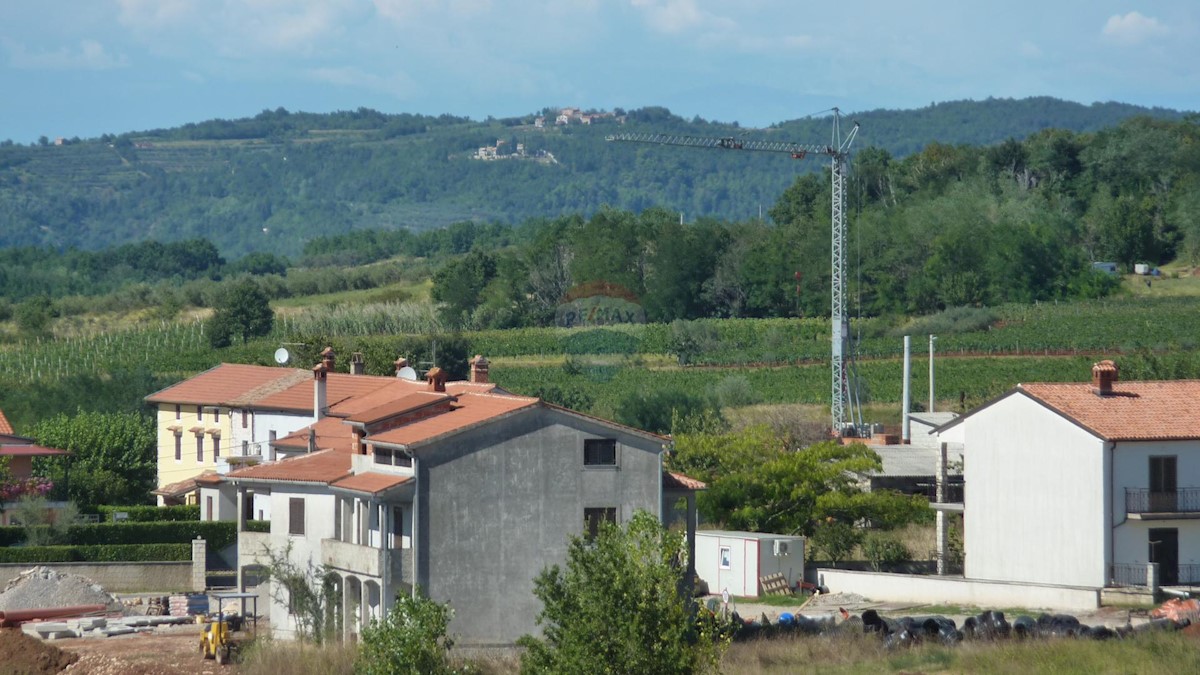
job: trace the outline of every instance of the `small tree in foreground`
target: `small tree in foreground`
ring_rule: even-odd
[[[287,607],[296,624],[296,630],[300,639],[320,644],[336,635],[339,628],[336,610],[341,601],[341,594],[335,583],[335,577],[326,566],[314,566],[310,561],[305,566],[292,561],[292,543],[290,542],[279,551],[263,546],[262,557],[267,559],[264,565],[266,575],[270,580],[270,594],[273,601]]]
[[[454,640],[446,634],[452,612],[448,606],[440,604],[419,594],[415,596],[399,593],[394,606],[383,620],[373,622],[363,628],[355,671],[361,675],[443,675],[472,672],[468,669],[455,669],[447,658]]]
[[[687,568],[682,535],[665,530],[653,515],[639,510],[625,528],[605,523],[595,538],[574,537],[569,545],[566,567],[550,566],[535,579],[535,594],[545,606],[538,618],[545,637],[524,636],[518,643],[527,649],[521,660],[523,673],[588,674],[598,672],[660,675],[715,670],[727,641],[710,614],[699,612],[682,588]]]

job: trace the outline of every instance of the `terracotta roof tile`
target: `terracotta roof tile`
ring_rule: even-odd
[[[1200,380],[1115,382],[1112,395],[1098,396],[1090,383],[1034,383],[1018,385],[1018,389],[1061,413],[1102,438],[1112,441],[1200,439]]]
[[[464,393],[460,395],[449,411],[413,422],[391,430],[369,436],[366,441],[402,446],[413,446],[474,427],[487,421],[524,409],[539,405],[539,399],[495,394]]]
[[[15,444],[7,445],[0,445],[0,456],[8,456],[12,457],[19,456],[46,456],[69,455],[70,451],[29,444]]]
[[[348,421],[366,424],[370,424],[394,417],[439,403],[453,400],[452,396],[447,393],[422,391],[410,393],[382,404],[346,416]]]
[[[318,452],[282,460],[272,463],[253,466],[228,473],[226,478],[235,479],[304,482],[319,483],[332,483],[351,475],[352,454],[332,450],[324,450]]]
[[[16,433],[13,428],[2,411],[0,411],[0,434],[11,435]]]
[[[410,481],[413,477],[407,476],[374,472],[366,472],[341,479],[331,484],[332,487],[372,494],[376,494]]]
[[[206,471],[198,476],[194,476],[177,482],[165,485],[151,492],[151,494],[172,498],[178,498],[196,491],[199,487],[202,479],[206,480],[211,476],[215,476],[219,479],[219,475],[211,471]]]
[[[707,485],[703,482],[678,473],[663,471],[663,489],[686,490],[691,490],[691,491],[707,489]]]
[[[326,383],[326,400],[331,407],[353,398],[364,396],[392,383],[396,379],[379,376],[353,375],[343,373],[328,373]],[[255,402],[254,407],[276,410],[301,411],[312,412],[314,397],[314,389],[311,372],[306,380],[295,384],[283,390],[264,397]]]
[[[351,452],[353,437],[351,427],[340,418],[328,417],[323,417],[320,421],[291,433],[273,442],[274,447],[307,449],[310,429],[316,432],[316,446],[317,450],[335,449],[342,452]]]
[[[291,375],[292,370],[273,367],[239,364],[221,364],[200,374],[147,396],[145,400],[151,403],[177,403],[201,405],[223,405],[233,400],[238,400],[248,392],[277,380]],[[308,406],[311,410],[311,399]]]

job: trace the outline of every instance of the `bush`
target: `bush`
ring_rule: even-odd
[[[809,550],[814,553],[818,552],[834,564],[847,559],[850,554],[863,538],[861,532],[848,523],[836,521],[831,518],[817,526],[809,540],[812,545]]]
[[[448,657],[454,641],[446,634],[452,610],[423,596],[414,597],[400,592],[392,609],[382,621],[375,621],[363,628],[361,643],[355,671],[361,675],[442,674],[465,672],[452,667]]]
[[[270,520],[247,520],[245,526],[245,531],[251,532],[268,533],[270,532]]]
[[[192,521],[188,522],[143,522],[73,525],[66,528],[65,543],[71,546],[158,544],[189,544],[193,539],[200,538],[205,539],[209,548],[213,550],[223,549],[236,541],[236,521]],[[21,541],[26,539],[23,533]],[[15,528],[23,532],[23,528]]]
[[[707,415],[720,419],[720,414],[707,399],[679,390],[668,389],[646,393],[642,391],[629,394],[618,403],[615,412],[616,421],[629,426],[654,433],[665,434],[671,433],[676,424],[690,426]]]
[[[188,521],[200,522],[200,505],[183,505],[159,507],[146,505],[124,506],[114,506],[106,505],[95,507],[95,512],[101,516],[101,521],[107,523],[113,522],[113,512],[122,512],[128,514],[125,523],[142,522]]]
[[[861,546],[864,557],[870,562],[873,570],[878,572],[887,567],[911,560],[912,555],[905,545],[893,536],[879,532],[870,532],[863,537]]]
[[[164,561],[186,561],[191,560],[192,549],[190,544],[125,544],[120,545],[68,546],[14,547],[0,548],[0,563],[89,562]]]
[[[727,640],[708,613],[696,614],[691,599],[679,591],[686,571],[682,534],[666,531],[653,515],[640,510],[624,528],[605,522],[594,540],[574,536],[569,544],[565,570],[554,564],[536,577],[534,593],[544,606],[537,620],[543,628],[544,638],[526,635],[518,641],[527,650],[522,657],[522,672],[531,673],[587,674],[611,669],[615,672],[666,674],[716,670]]]

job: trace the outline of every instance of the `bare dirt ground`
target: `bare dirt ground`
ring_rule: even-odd
[[[164,626],[150,632],[104,638],[72,638],[52,641],[53,645],[65,651],[79,654],[79,660],[61,672],[70,675],[167,675],[237,673],[235,665],[219,666],[213,660],[203,660],[199,651],[200,625],[190,625]]]

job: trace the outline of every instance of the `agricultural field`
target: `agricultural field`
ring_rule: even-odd
[[[1084,381],[1092,362],[1101,357],[1117,358],[1124,379],[1200,377],[1200,299],[1190,295],[1124,296],[1105,300],[1004,306],[994,309],[955,310],[913,320],[878,318],[854,322],[859,354],[857,370],[864,404],[893,404],[900,401],[902,334],[914,334],[914,401],[927,400],[927,333],[937,333],[935,365],[939,408],[962,410],[979,404],[1023,381]],[[825,404],[829,395],[827,319],[710,319],[670,324],[623,325],[606,328],[532,328],[462,332],[470,352],[493,358],[492,379],[514,392],[532,394],[555,388],[587,403],[590,412],[609,416],[623,397],[667,388],[700,394],[732,388],[740,393],[736,404]],[[284,343],[331,343],[339,353],[362,351],[368,355],[368,372],[386,373],[401,335],[447,334],[439,316],[427,301],[353,302],[366,293],[421,294],[421,287],[401,284],[393,288],[339,293],[311,303],[293,302],[280,308],[272,335],[218,351],[209,345],[202,319],[144,321],[125,328],[61,339],[49,338],[6,344],[0,366],[4,408],[25,389],[67,387],[82,377],[111,382],[131,373],[143,373],[129,381],[171,383],[224,361],[270,365],[272,351]],[[131,392],[122,400],[135,401],[149,391]]]

